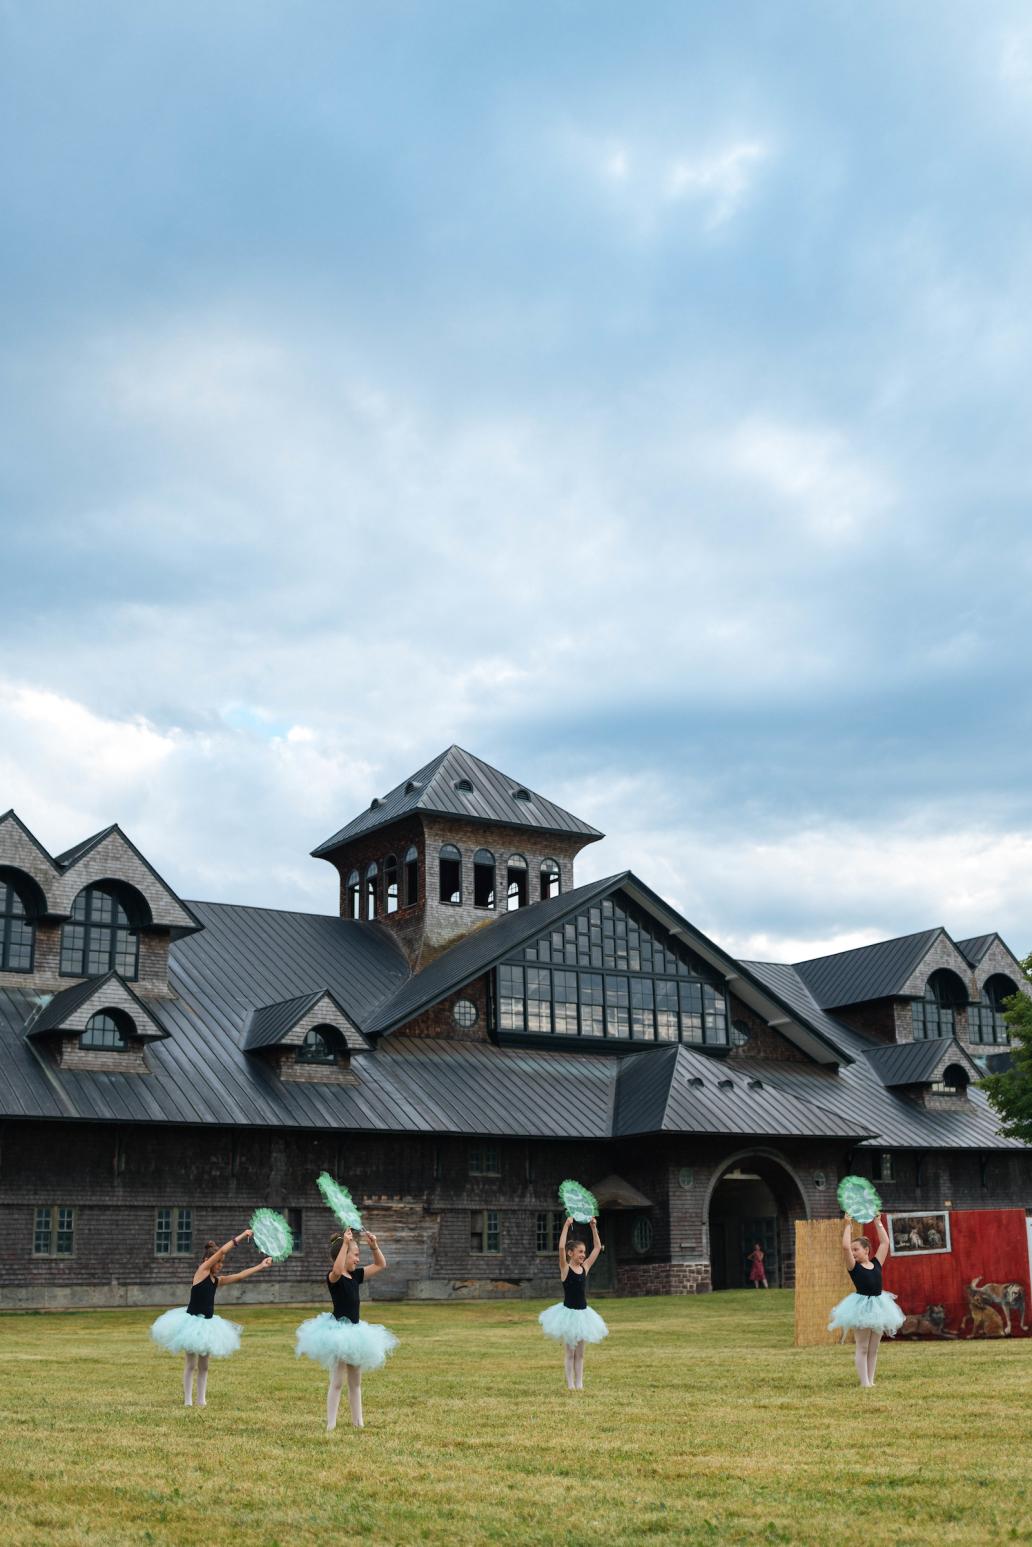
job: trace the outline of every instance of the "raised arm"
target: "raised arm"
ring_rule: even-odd
[[[842,1248],[845,1265],[847,1272],[853,1268],[854,1258],[851,1250],[852,1230],[852,1220],[847,1214],[844,1218],[844,1224],[842,1240]]]
[[[589,1271],[602,1251],[602,1242],[598,1231],[596,1219],[593,1217],[590,1222],[590,1227],[592,1232],[593,1246],[591,1251],[586,1258],[583,1266],[585,1272]]]
[[[373,1254],[373,1263],[366,1266],[364,1272],[364,1279],[366,1280],[381,1272],[388,1266],[382,1251],[379,1246],[376,1236],[366,1229],[365,1234],[366,1240]]]
[[[890,1246],[890,1240],[886,1229],[879,1214],[875,1221],[879,1242],[875,1255],[876,1259],[880,1265],[884,1263],[889,1254]]]
[[[267,1256],[264,1260],[246,1269],[231,1275],[220,1276],[219,1281],[220,1286],[235,1283],[248,1278],[272,1266],[274,1260]]]
[[[328,1276],[331,1283],[339,1281],[346,1269],[348,1251],[353,1239],[352,1231],[349,1226],[343,1233],[342,1244],[334,1261]]]
[[[571,1217],[567,1217],[561,1231],[558,1249],[561,1282],[566,1280],[569,1265],[566,1255],[566,1245],[570,1229],[573,1222]]]
[[[201,1263],[194,1276],[193,1283],[197,1284],[212,1272],[213,1266],[219,1263],[230,1250],[244,1240],[251,1237],[254,1232],[249,1227],[233,1237]]]

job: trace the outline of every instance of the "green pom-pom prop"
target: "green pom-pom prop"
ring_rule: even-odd
[[[335,1181],[328,1173],[322,1172],[317,1179],[317,1185],[327,1206],[344,1229],[360,1230],[362,1226],[361,1215],[348,1189]]]
[[[558,1191],[560,1200],[567,1215],[577,1223],[586,1224],[598,1216],[598,1204],[592,1193],[576,1181],[566,1180],[560,1184]]]
[[[259,1208],[253,1214],[250,1221],[254,1244],[263,1256],[271,1257],[273,1261],[278,1263],[287,1259],[293,1251],[293,1235],[289,1223],[280,1213],[268,1208]]]
[[[838,1200],[844,1214],[861,1223],[870,1223],[881,1213],[882,1205],[879,1195],[869,1180],[855,1175],[845,1176],[840,1182],[837,1191]]]

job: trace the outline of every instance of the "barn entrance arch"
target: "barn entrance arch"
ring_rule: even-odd
[[[775,1153],[756,1149],[729,1158],[713,1179],[707,1204],[707,1217],[712,1286],[714,1290],[748,1287],[749,1253],[757,1241],[763,1246],[769,1287],[790,1287],[794,1284],[795,1222],[810,1217],[802,1187],[789,1164]]]

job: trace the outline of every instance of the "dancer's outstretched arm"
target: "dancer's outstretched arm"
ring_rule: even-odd
[[[875,1221],[876,1229],[878,1233],[879,1243],[875,1253],[875,1257],[879,1264],[884,1264],[890,1249],[890,1240],[886,1229],[879,1214]]]
[[[274,1261],[271,1257],[267,1257],[262,1261],[249,1268],[228,1276],[220,1276],[219,1287],[246,1279],[272,1266]]]
[[[566,1254],[566,1247],[569,1231],[573,1222],[571,1217],[567,1217],[561,1231],[558,1248],[560,1272],[561,1281],[565,1282],[569,1266]]]
[[[249,1227],[229,1240],[199,1266],[192,1281],[195,1285],[200,1282],[213,1271],[213,1267],[220,1263],[226,1254],[243,1240],[251,1237],[254,1232]]]
[[[590,1222],[593,1240],[593,1248],[586,1258],[583,1265],[585,1271],[590,1270],[600,1254],[602,1249],[602,1242],[598,1231],[596,1219],[593,1217]]]
[[[386,1260],[379,1246],[376,1236],[366,1229],[365,1237],[373,1254],[373,1263],[365,1267],[364,1275],[365,1281],[383,1271],[387,1266]]]
[[[331,1283],[338,1282],[346,1270],[348,1252],[353,1240],[353,1234],[350,1227],[344,1230],[341,1246],[332,1266],[328,1276]]]
[[[852,1230],[852,1221],[849,1215],[845,1215],[842,1242],[843,1256],[847,1272],[851,1270],[854,1264],[854,1258],[851,1250]]]

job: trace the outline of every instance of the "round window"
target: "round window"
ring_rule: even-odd
[[[813,1184],[815,1188],[820,1189],[825,1188],[827,1180],[825,1172],[821,1171],[816,1171],[813,1176]]]
[[[649,1218],[641,1214],[634,1222],[632,1233],[632,1242],[635,1250],[641,1254],[648,1252],[652,1245],[654,1236],[653,1227]]]
[[[452,1011],[454,1023],[462,1029],[468,1029],[474,1026],[478,1019],[478,1011],[476,1005],[468,999],[460,999],[455,1004]]]
[[[678,1174],[678,1180],[679,1186],[683,1189],[690,1189],[694,1184],[694,1175],[693,1168],[689,1167],[680,1167]]]

